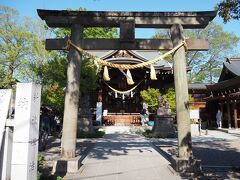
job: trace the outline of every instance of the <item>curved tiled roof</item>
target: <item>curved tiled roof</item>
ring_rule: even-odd
[[[128,50],[128,52],[134,57],[114,57],[112,56],[118,52],[117,50],[112,50],[110,51],[87,51],[90,53],[95,56],[99,57],[108,61],[117,62],[130,63],[128,64],[144,62],[155,58],[159,56],[160,52],[155,50],[148,51],[138,50]],[[172,68],[172,64],[165,60],[161,60],[154,64],[154,66],[157,70],[159,68],[170,69]]]
[[[227,59],[225,63],[224,61],[224,65],[229,71],[237,76],[240,76],[240,58],[230,58],[228,61]]]
[[[240,76],[240,58],[227,58],[225,62],[223,64],[223,69],[220,76],[219,81],[220,82],[237,76]]]

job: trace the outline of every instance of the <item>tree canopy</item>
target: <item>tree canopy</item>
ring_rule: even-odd
[[[50,29],[41,21],[32,19],[28,17],[21,17],[16,10],[5,6],[0,6],[0,87],[3,88],[10,87],[18,81],[21,82],[28,82],[32,81],[42,84],[42,103],[58,110],[62,113],[64,104],[64,97],[66,85],[67,57],[67,53],[63,51],[45,51],[45,40],[47,36],[51,35],[51,37],[61,37],[70,36],[70,29]],[[93,62],[87,59],[83,59],[81,69],[81,92],[97,89],[97,85],[98,77],[96,72],[100,71]],[[86,28],[84,31],[84,37],[93,38],[114,38],[118,36],[116,28]],[[84,10],[82,7],[80,10]]]
[[[140,95],[142,99],[142,101],[148,104],[148,107],[150,111],[156,112],[158,108],[158,98],[161,97],[167,102],[169,103],[172,114],[175,114],[176,112],[175,95],[175,90],[172,88],[168,89],[165,93],[162,93],[158,90],[160,89],[149,88],[146,90],[144,90],[140,92]]]
[[[238,0],[223,0],[219,3],[218,3],[217,7],[219,16],[221,16],[223,18],[224,22],[227,22],[231,20],[231,19],[235,19],[239,20],[240,16],[240,1]]]
[[[189,72],[189,81],[194,83],[199,82],[212,83],[217,81],[219,77],[222,68],[222,64],[226,57],[231,57],[239,53],[235,49],[239,41],[239,37],[232,33],[226,32],[223,29],[221,25],[215,22],[211,22],[205,29],[199,30],[185,30],[184,33],[185,37],[193,39],[207,39],[209,43],[209,51],[191,51],[187,52],[186,56],[187,60],[187,65],[191,68],[191,72]],[[154,38],[170,38],[169,32],[165,30],[157,32],[154,36]],[[171,55],[166,60],[172,62]]]
[[[28,17],[22,18],[20,17],[17,11],[11,8],[3,6],[0,6],[0,69],[1,74],[0,79],[0,87],[4,88],[15,84],[17,80],[22,81],[36,80],[37,78],[31,70],[30,66],[34,64],[35,65],[39,65],[45,62],[50,57],[50,53],[45,50],[44,45],[40,38],[43,35],[39,33],[44,29],[41,27],[42,23],[34,21]]]

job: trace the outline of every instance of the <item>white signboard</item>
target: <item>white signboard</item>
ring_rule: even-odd
[[[108,110],[104,110],[103,112],[103,116],[107,116],[108,114]]]
[[[199,110],[190,110],[190,119],[199,119],[200,118],[199,115]]]
[[[3,135],[5,127],[7,117],[10,104],[11,97],[12,91],[11,89],[0,89],[0,150],[1,148]]]
[[[97,102],[96,107],[96,121],[100,121],[98,122],[102,123],[102,102]]]

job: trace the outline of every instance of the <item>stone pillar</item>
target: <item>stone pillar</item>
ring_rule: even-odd
[[[72,47],[71,46],[68,55],[67,81],[67,85],[65,97],[64,114],[63,126],[62,145],[61,147],[62,153],[63,158],[67,158],[67,159],[75,157],[76,143],[77,128],[78,112],[79,100],[80,78],[80,77],[81,55]],[[73,24],[71,30],[71,40],[75,45],[80,46],[80,41],[83,37],[83,27],[77,24]]]
[[[176,50],[173,56],[174,62],[174,80],[175,84],[176,100],[177,121],[178,127],[178,138],[179,158],[189,159],[192,155],[191,138],[190,123],[190,119],[188,107],[188,102],[189,98],[188,91],[187,77],[186,70],[186,64],[185,49],[183,46]],[[179,25],[173,25],[170,30],[171,32],[171,37],[173,44],[173,46],[176,46],[182,42],[184,38],[183,37],[183,30],[182,26],[178,24]]]
[[[39,127],[41,89],[41,85],[39,85],[32,83],[17,83],[16,94],[15,108],[14,127],[12,151],[11,172],[11,180],[33,180],[37,179],[37,167],[38,149]]]
[[[10,89],[0,89],[0,150],[1,152],[2,141],[5,129],[5,126],[7,117],[10,104],[11,97],[12,93],[12,90]]]
[[[237,107],[235,102],[234,104],[234,120],[235,128],[238,128],[238,124],[237,115]]]
[[[231,126],[231,115],[230,108],[230,104],[228,101],[227,106],[227,111],[228,123],[228,127],[230,130]]]

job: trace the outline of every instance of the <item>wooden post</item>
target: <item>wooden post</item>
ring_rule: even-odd
[[[63,130],[61,152],[63,157],[68,159],[70,158],[74,158],[75,156],[76,143],[77,127],[78,113],[79,99],[80,79],[80,75],[81,57],[77,51],[73,48],[71,46],[68,55],[67,81],[67,85],[65,97],[64,114],[63,126]],[[73,24],[71,30],[71,41],[78,46],[79,46],[80,41],[83,37],[83,27],[77,24]]]
[[[230,108],[230,104],[231,103],[227,102],[227,108],[228,122],[228,127],[230,130],[231,126],[231,115]]]
[[[236,101],[234,104],[234,120],[235,128],[238,128],[238,124],[237,115],[237,110]]]
[[[190,119],[188,107],[188,102],[189,98],[188,91],[187,77],[186,70],[186,64],[185,49],[183,46],[177,50],[174,54],[173,56],[174,60],[174,81],[175,83],[176,101],[177,120],[178,126],[178,139],[179,157],[189,159],[192,155],[191,138],[190,123]],[[176,46],[182,42],[184,40],[183,35],[183,28],[182,26],[178,24],[179,25],[173,25],[171,28],[171,38],[174,46]]]

